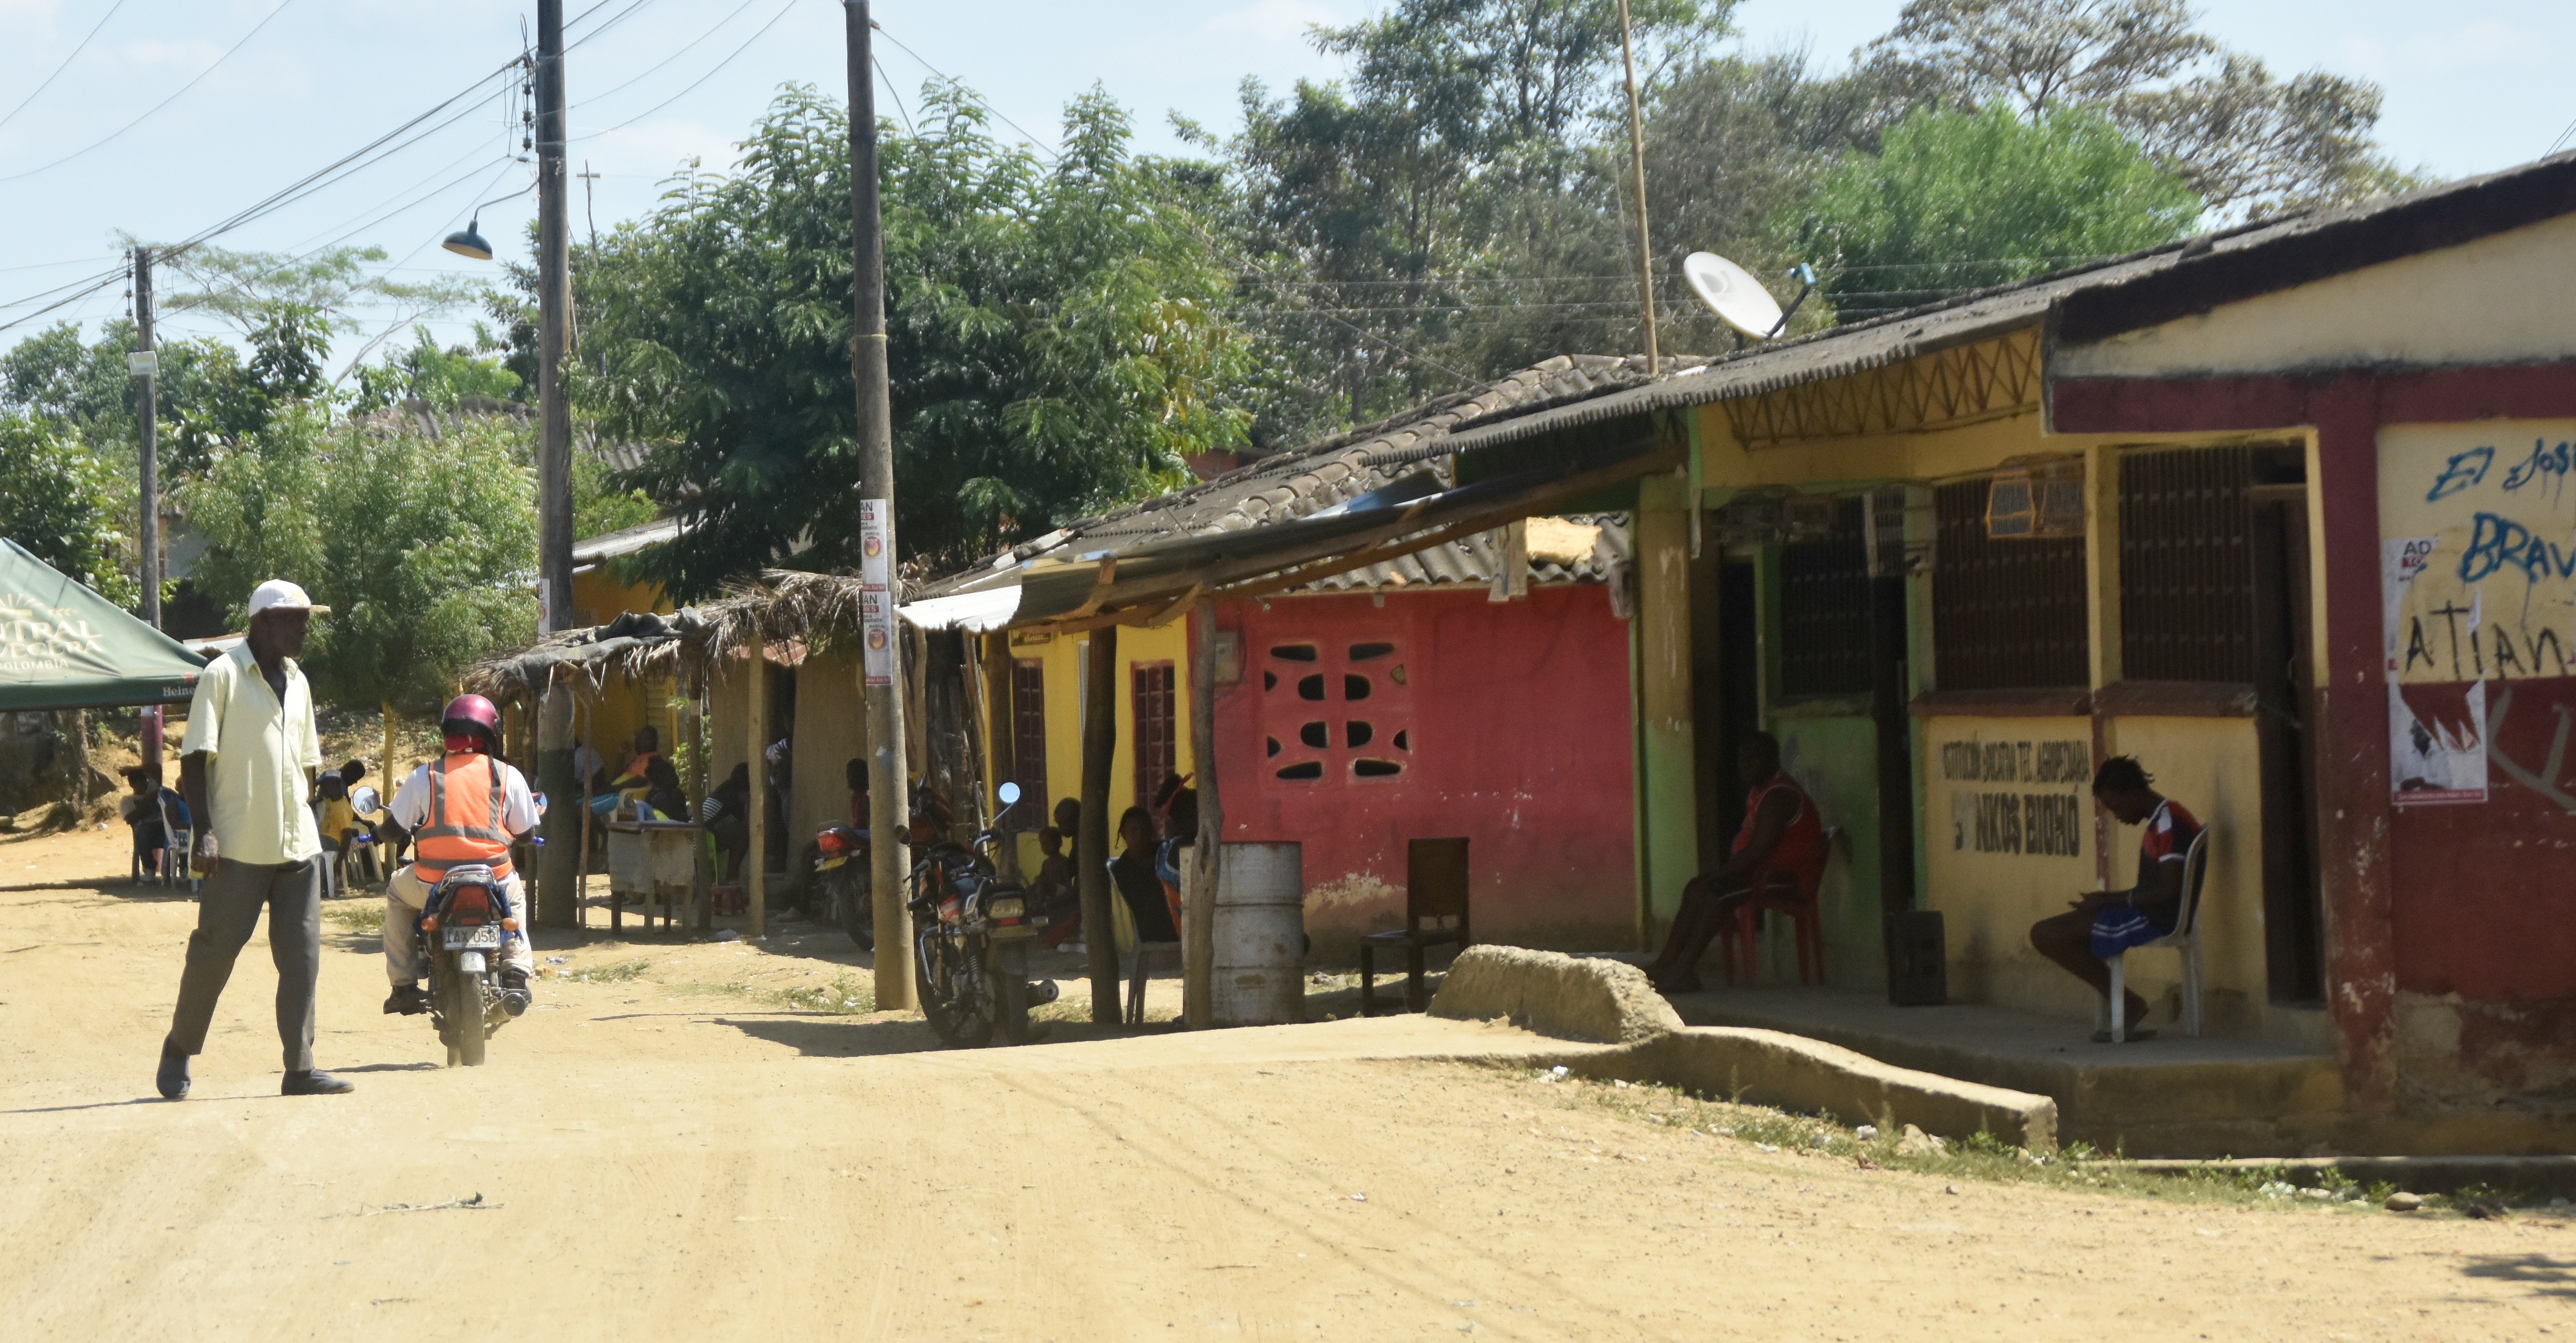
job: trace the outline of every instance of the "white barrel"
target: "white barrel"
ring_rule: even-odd
[[[1224,843],[1213,913],[1213,1020],[1218,1027],[1293,1023],[1302,1019],[1304,938],[1303,923],[1302,845],[1295,843]]]

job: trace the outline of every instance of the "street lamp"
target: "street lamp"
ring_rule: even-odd
[[[476,218],[462,231],[450,234],[441,244],[445,250],[479,261],[493,261],[494,254],[491,244],[479,232],[479,210]]]

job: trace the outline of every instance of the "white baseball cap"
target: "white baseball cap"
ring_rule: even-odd
[[[253,618],[270,609],[308,610],[316,614],[329,614],[330,607],[314,604],[303,588],[287,580],[273,579],[260,584],[249,599],[248,614]]]

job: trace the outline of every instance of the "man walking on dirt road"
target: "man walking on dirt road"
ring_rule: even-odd
[[[287,1095],[339,1094],[354,1090],[353,1084],[313,1069],[314,1004],[320,958],[321,848],[308,798],[321,758],[309,686],[294,660],[304,649],[315,607],[300,586],[272,579],[253,591],[246,643],[211,662],[198,680],[181,749],[183,795],[197,824],[191,860],[204,878],[197,928],[191,934],[172,1028],[162,1047],[156,1085],[164,1099],[181,1100],[191,1087],[189,1060],[202,1050],[216,1003],[265,905],[269,912],[271,952],[279,977],[275,1007],[286,1072],[281,1092]]]

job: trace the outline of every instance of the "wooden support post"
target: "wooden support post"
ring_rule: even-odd
[[[765,755],[768,733],[767,667],[764,648],[756,641],[749,650],[746,666],[746,733],[749,748],[748,851],[744,864],[743,883],[751,937],[765,936],[765,883],[766,869],[768,780]]]
[[[565,680],[553,679],[546,687],[538,711],[540,785],[553,802],[543,826],[547,843],[540,862],[538,912],[541,926],[567,929],[576,927],[575,848],[582,839],[582,819],[560,805],[577,797],[581,785],[573,778],[574,690]]]
[[[700,823],[699,810],[703,805],[707,789],[707,752],[702,730],[703,708],[703,672],[693,678],[684,674],[676,678],[683,691],[682,707],[677,724],[679,739],[688,745],[690,764],[687,798],[691,810],[683,819],[695,825]],[[693,834],[692,912],[696,926],[704,929],[710,925],[712,873],[704,831]]]
[[[1109,867],[1112,832],[1109,805],[1115,742],[1117,627],[1109,626],[1091,632],[1087,647],[1087,678],[1083,730],[1080,830],[1077,848],[1077,872],[1092,991],[1094,1023],[1115,1025],[1121,1021],[1118,962]]]
[[[1198,602],[1190,624],[1190,716],[1194,781],[1200,823],[1192,851],[1193,877],[1186,892],[1184,940],[1184,1011],[1188,1027],[1199,1030],[1213,1025],[1214,943],[1213,921],[1222,850],[1222,814],[1215,743],[1215,665],[1216,602],[1205,597]]]
[[[1001,783],[1019,778],[1012,665],[1007,631],[997,631],[981,636],[989,762],[989,787],[997,789]],[[1022,880],[1019,838],[1006,834],[997,846],[996,865],[1001,877],[1014,883]],[[1035,796],[995,818],[996,829],[1013,823],[1026,828],[1026,817],[1045,817],[1047,801]]]
[[[580,814],[581,836],[575,883],[576,897],[575,926],[586,927],[588,858],[593,846],[596,817],[592,775],[585,774],[581,781],[582,810]],[[576,737],[576,767],[578,771],[578,748],[580,743],[588,743],[592,752],[604,761],[604,754],[597,752],[595,705],[582,705],[581,717],[582,727]],[[612,876],[609,903],[609,927],[613,934],[622,933],[622,906],[618,900]]]

